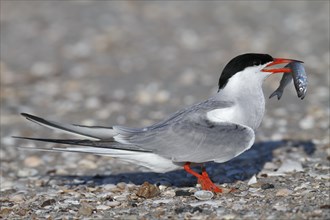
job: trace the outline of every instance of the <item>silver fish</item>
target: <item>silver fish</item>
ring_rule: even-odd
[[[302,99],[305,97],[307,90],[307,75],[305,71],[304,67],[301,62],[291,62],[285,66],[285,68],[289,68],[291,69],[291,73],[283,73],[282,79],[281,79],[279,87],[268,97],[271,98],[276,95],[279,101],[283,93],[284,89],[291,81],[293,79],[295,87],[298,97]]]
[[[299,98],[304,99],[305,96],[307,91],[307,86],[308,82],[307,79],[307,75],[305,71],[305,69],[302,63],[298,62],[292,62],[288,64],[289,68],[293,71],[292,72],[293,79],[297,94]]]

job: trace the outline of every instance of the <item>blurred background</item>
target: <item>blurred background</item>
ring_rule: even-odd
[[[37,144],[25,141],[19,143],[9,136],[18,135],[40,137],[59,137],[50,131],[27,121],[18,114],[25,112],[58,121],[89,125],[107,125],[120,124],[137,127],[149,125],[186,106],[205,99],[217,91],[217,82],[223,68],[229,60],[240,54],[250,52],[268,53],[273,56],[303,60],[309,77],[308,94],[304,100],[299,100],[292,84],[287,87],[280,102],[275,98],[268,101],[268,97],[278,86],[281,75],[271,77],[265,82],[264,89],[267,100],[267,111],[262,125],[257,134],[257,141],[290,139],[303,140],[311,140],[320,145],[329,147],[329,1],[220,1],[214,2],[142,1],[1,1],[1,151],[2,175],[8,185],[14,177],[13,173],[29,164],[24,160],[27,155],[42,155],[40,164],[48,165],[37,169],[48,169],[58,167],[76,168],[84,155],[70,154],[70,159],[64,159],[66,154],[52,154],[18,151],[13,146],[33,146]],[[130,166],[122,167],[109,166],[105,168],[119,171],[133,169]],[[104,160],[88,157],[96,164]]]

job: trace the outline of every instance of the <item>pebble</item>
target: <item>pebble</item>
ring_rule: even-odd
[[[119,182],[118,184],[117,182],[117,187],[122,190],[124,190],[126,188],[127,184],[124,182]]]
[[[112,207],[118,206],[122,203],[121,202],[117,201],[108,201],[106,204],[107,206]]]
[[[115,196],[113,197],[114,199],[115,200],[120,202],[125,201],[127,201],[127,195],[124,194],[124,195]]]
[[[285,205],[279,204],[278,203],[274,205],[273,208],[278,211],[286,211],[287,209]]]
[[[110,206],[108,205],[100,205],[96,206],[96,209],[99,210],[106,210],[110,209]]]
[[[257,180],[256,175],[253,175],[249,181],[248,180],[248,185],[251,185],[257,183]]]
[[[94,207],[89,204],[85,202],[82,202],[80,207],[78,211],[78,215],[87,216],[87,217],[92,215],[92,214],[95,209]]]
[[[106,191],[111,191],[118,188],[117,187],[115,184],[106,184],[101,187]]]
[[[295,191],[303,189],[308,189],[309,187],[309,183],[302,183],[301,185],[294,188],[294,192]]]
[[[236,204],[238,203],[232,205],[234,206],[230,207],[234,210],[242,210],[243,208],[244,207],[240,204]]]
[[[19,170],[17,174],[18,177],[29,177],[34,176],[38,174],[38,170],[30,168],[24,168],[20,170]]]
[[[35,156],[29,156],[31,157],[27,157],[24,161],[24,165],[28,167],[36,167],[40,166],[43,162],[39,157]]]
[[[163,185],[159,185],[159,190],[162,192],[164,192],[168,187],[169,186]]]
[[[157,186],[154,185],[147,182],[144,182],[139,188],[136,194],[137,196],[145,198],[152,198],[158,195],[159,195],[160,191]]]
[[[52,205],[57,202],[56,201],[55,199],[48,199],[44,201],[41,205],[41,207],[44,207]]]
[[[11,201],[16,203],[20,203],[24,201],[24,195],[22,194],[16,194],[12,195],[9,199]]]
[[[279,189],[276,193],[276,196],[280,196],[284,197],[289,195],[292,194],[293,191],[285,188],[281,188],[283,189]]]
[[[176,191],[175,191],[171,189],[169,190],[167,190],[162,193],[162,195],[164,195],[166,197],[172,197],[176,196]]]
[[[90,160],[86,159],[83,159],[79,161],[78,165],[82,167],[82,168],[91,169],[95,169],[97,168],[97,164],[94,162]]]
[[[81,203],[77,200],[67,199],[63,201],[64,203],[69,204],[75,205],[79,205]]]
[[[263,190],[275,188],[276,187],[272,184],[268,183],[265,183],[261,185],[261,189],[263,189]]]
[[[174,201],[173,199],[158,199],[160,200],[155,200],[151,203],[156,204],[158,205],[159,204],[166,204],[170,203]]]
[[[194,193],[188,191],[182,190],[178,190],[176,191],[175,192],[175,196],[190,196]]]
[[[162,91],[157,92],[155,96],[155,101],[159,103],[164,103],[168,101],[170,97],[170,93],[169,92],[165,90],[160,90]]]
[[[233,214],[229,214],[222,216],[222,219],[227,220],[232,220],[237,219],[237,216]]]
[[[304,171],[303,167],[302,166],[301,162],[292,160],[290,159],[285,159],[280,167],[277,172],[278,173],[282,173],[299,172]]]
[[[214,196],[213,192],[205,190],[202,190],[195,192],[194,195],[198,200],[208,200],[212,199],[213,195]]]
[[[8,216],[13,210],[12,208],[6,207],[1,207],[0,212],[0,217],[4,216]]]
[[[315,178],[319,180],[323,179],[328,180],[330,179],[330,175],[328,174],[320,174],[313,171],[309,171],[308,173],[310,176]]]
[[[263,168],[266,169],[273,170],[278,168],[274,163],[270,162],[266,162]]]
[[[313,117],[309,115],[304,118],[300,120],[299,124],[301,128],[306,130],[311,129],[315,126],[315,122],[314,117]]]
[[[217,207],[221,206],[221,203],[223,203],[219,200],[207,200],[205,201],[192,202],[188,204],[193,207],[205,205],[208,205],[212,207]]]
[[[56,69],[55,68],[52,64],[43,62],[37,62],[33,64],[30,70],[30,72],[33,76],[42,77],[48,77],[53,74],[56,73]]]
[[[14,188],[15,184],[11,181],[8,181],[1,179],[0,182],[1,180],[0,184],[1,188],[0,186],[0,191],[3,191]]]

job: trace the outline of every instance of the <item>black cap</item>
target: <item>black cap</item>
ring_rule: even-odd
[[[219,80],[218,87],[219,85],[219,90],[223,88],[227,83],[230,78],[238,72],[242,71],[243,70],[247,67],[249,67],[261,65],[274,61],[273,57],[267,54],[247,53],[238,56],[234,58],[227,64],[223,70]]]

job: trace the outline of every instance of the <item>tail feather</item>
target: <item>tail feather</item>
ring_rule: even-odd
[[[25,117],[29,120],[43,126],[50,128],[54,130],[58,130],[64,132],[87,138],[96,140],[113,138],[113,136],[117,134],[118,133],[114,131],[112,127],[93,126],[89,126],[70,124],[64,124],[52,121],[47,120],[36,116],[25,113],[21,113],[21,115]]]
[[[95,141],[91,140],[73,139],[49,139],[37,138],[21,137],[13,136],[13,138],[29,140],[54,143],[72,145],[85,146],[89,146],[95,148],[102,148],[116,150],[134,151],[143,152],[151,152],[150,150],[146,150],[134,145],[124,145],[114,141],[115,140],[103,140]],[[63,149],[64,151],[69,148],[57,148],[59,149]]]
[[[14,136],[14,138],[44,142],[48,142],[68,145],[72,146],[62,146],[56,145],[53,147],[18,147],[27,150],[37,150],[51,152],[64,152],[87,153],[91,153],[97,155],[114,157],[138,165],[146,167],[156,172],[165,172],[180,168],[180,164],[173,163],[171,159],[160,156],[151,150],[147,150],[135,145],[131,144],[123,137],[128,134],[144,131],[143,129],[133,129],[117,126],[112,127],[90,126],[86,126],[71,124],[64,124],[47,120],[30,114],[22,113],[22,116],[26,117],[29,120],[43,126],[56,130],[84,137],[89,139],[46,139],[40,138],[20,137]]]

